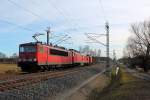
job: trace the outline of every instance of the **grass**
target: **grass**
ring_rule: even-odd
[[[113,73],[111,77],[112,77],[112,79],[110,85],[104,89],[104,90],[100,92],[101,91],[95,92],[95,97],[92,97],[94,98],[89,100],[150,100],[150,82],[140,79],[137,78],[133,76],[129,73],[123,68],[121,68],[121,70],[119,72],[118,76],[114,76],[116,75]],[[111,71],[113,72],[115,71]]]
[[[0,73],[8,73],[6,74],[11,73],[16,73],[20,71],[20,70],[17,66],[16,64],[0,64]]]

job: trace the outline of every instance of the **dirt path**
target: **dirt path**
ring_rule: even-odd
[[[132,72],[132,74],[126,69],[125,68],[121,68],[121,71],[120,71],[118,76],[113,79],[112,82],[109,87],[105,88],[100,94],[100,92],[94,95],[97,95],[91,99],[89,100],[150,100],[150,82],[140,78],[138,78],[134,76],[133,77],[133,73],[134,73],[136,72]]]
[[[141,79],[145,80],[150,81],[150,74],[146,73],[141,73],[135,70],[132,70],[128,68],[125,69],[134,76]]]
[[[95,92],[93,90],[97,89],[101,89],[101,90],[106,87],[109,83],[110,81],[108,77],[104,74],[105,70],[100,73],[92,77],[76,88],[71,92],[68,94],[71,95],[64,99],[65,100],[86,100],[88,99],[91,92]]]

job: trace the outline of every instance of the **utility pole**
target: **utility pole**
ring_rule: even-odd
[[[113,52],[113,60],[116,61],[116,54],[114,49]]]
[[[106,28],[106,49],[107,61],[106,67],[108,68],[110,65],[109,58],[110,60],[109,53],[109,23],[107,21],[105,26]]]
[[[106,43],[103,43],[96,39],[96,36],[89,36],[91,35],[87,33],[88,34],[85,34],[87,37],[88,38],[93,42],[89,42],[89,39],[87,43],[98,43],[106,47],[106,66],[107,68],[110,67],[110,63],[109,50],[109,24],[107,21],[105,25],[106,33],[107,34],[98,34],[97,37],[98,35],[101,36],[105,36],[106,38]],[[94,34],[93,32],[92,34]]]
[[[47,35],[47,45],[49,45],[49,36],[51,32],[50,29],[50,27],[48,27],[46,31]],[[46,63],[48,66],[48,58],[49,50],[47,48],[47,54]]]
[[[117,65],[116,56],[115,50],[113,50],[113,62],[115,66]]]
[[[46,31],[47,33],[47,45],[49,45],[49,36],[51,32],[50,29],[50,27],[48,27]]]

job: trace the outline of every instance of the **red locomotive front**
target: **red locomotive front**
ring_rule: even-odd
[[[18,66],[20,66],[23,71],[31,71],[36,68],[38,71],[39,69],[37,66],[37,61],[38,63],[37,58],[37,44],[35,43],[27,43],[25,44],[21,44],[19,47],[19,55]]]

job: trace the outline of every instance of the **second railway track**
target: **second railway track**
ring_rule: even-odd
[[[34,73],[26,75],[21,75],[14,78],[12,78],[5,80],[0,83],[0,92],[2,92],[13,89],[18,89],[24,86],[30,85],[43,81],[47,80],[51,78],[55,78],[60,77],[67,75],[72,74],[84,69],[85,68],[90,68],[88,67],[81,67],[77,68],[74,68],[66,70],[60,71],[42,72],[38,73]]]

